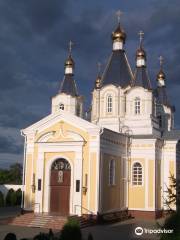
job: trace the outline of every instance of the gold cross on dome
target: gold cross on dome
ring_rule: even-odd
[[[120,23],[120,20],[123,13],[121,10],[119,10],[116,12],[117,20],[118,18],[118,23]]]
[[[72,47],[74,44],[70,39],[69,44],[69,52],[70,56],[72,52]]]
[[[164,62],[164,58],[161,56],[159,56],[160,66],[161,67],[162,67]]]
[[[140,43],[141,44],[144,37],[144,33],[141,29],[141,31],[139,31],[138,35],[139,33]]]

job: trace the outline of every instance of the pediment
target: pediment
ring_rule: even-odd
[[[83,142],[86,140],[81,136],[82,135],[78,133],[70,130],[66,131],[63,128],[63,126],[60,126],[60,129],[56,131],[52,131],[44,133],[38,137],[38,138],[36,142],[38,143],[55,142],[59,142],[64,141],[68,142],[72,141]]]
[[[55,130],[51,128],[53,127],[52,126],[61,122],[64,122],[74,127],[72,128],[77,128],[81,131],[86,132],[94,132],[98,133],[100,131],[100,127],[96,125],[81,118],[71,114],[63,111],[59,111],[58,113],[52,114],[46,117],[34,124],[21,131],[23,135],[24,134],[27,135],[32,133],[36,134],[36,132],[40,133],[41,132],[51,132]]]

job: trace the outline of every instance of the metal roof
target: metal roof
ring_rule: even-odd
[[[144,88],[149,90],[152,89],[151,86],[150,80],[148,75],[147,70],[145,66],[141,66],[143,67],[137,67],[135,71],[134,78],[133,86],[142,86]]]
[[[160,87],[158,87],[154,90],[154,94],[157,99],[158,103],[161,104],[168,106],[170,106],[170,104],[167,94],[166,87],[164,86]]]
[[[61,93],[65,93],[72,96],[78,96],[78,94],[76,84],[72,74],[65,74],[64,78],[62,82],[61,87],[59,92]]]
[[[113,51],[111,55],[108,63],[102,76],[102,86],[104,86],[108,84],[112,84],[123,87],[123,88],[129,86],[127,85],[131,85],[133,80],[133,75],[129,64],[124,50],[115,50],[117,51]]]
[[[170,131],[164,132],[162,137],[167,140],[180,140],[180,130],[176,129],[178,130],[175,129]]]

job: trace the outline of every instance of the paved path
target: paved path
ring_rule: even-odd
[[[16,235],[18,240],[22,238],[32,238],[41,232],[48,232],[48,229],[32,228],[27,227],[23,227],[8,225],[0,225],[0,240],[3,240],[4,238],[9,232],[17,234]]]
[[[0,210],[0,219],[4,219],[5,218],[17,216],[19,213],[20,215],[21,209],[18,205],[17,207],[1,207]]]
[[[87,239],[88,233],[91,232],[94,238],[94,240],[102,240],[100,239],[107,240],[135,240],[140,239],[144,240],[159,239],[160,236],[157,234],[142,234],[141,236],[137,236],[135,233],[135,229],[136,227],[140,227],[148,229],[158,229],[159,227],[156,223],[155,221],[151,221],[139,220],[132,219],[126,221],[109,225],[94,226],[94,227],[84,229],[83,231],[85,238],[86,239]]]
[[[159,239],[159,235],[151,234],[144,234],[141,236],[136,236],[134,232],[135,228],[139,226],[143,228],[151,228],[149,229],[158,228],[155,221],[148,221],[140,220],[138,221],[133,219],[124,222],[111,224],[112,225],[100,225],[82,229],[84,240],[86,240],[89,233],[90,232],[91,232],[94,238],[94,240],[126,240],[135,240],[139,239],[140,240],[144,240]],[[14,232],[17,236],[18,240],[22,238],[32,238],[36,235],[41,232],[48,232],[48,229],[33,228],[23,227],[0,225],[0,240],[3,240],[4,236],[9,232]]]

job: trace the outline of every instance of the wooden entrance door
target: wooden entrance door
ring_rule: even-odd
[[[69,215],[69,209],[70,195],[71,175],[71,170],[70,165],[67,160],[63,159],[57,159],[52,165],[51,169],[50,188],[50,209],[51,213],[53,213],[61,215]]]

